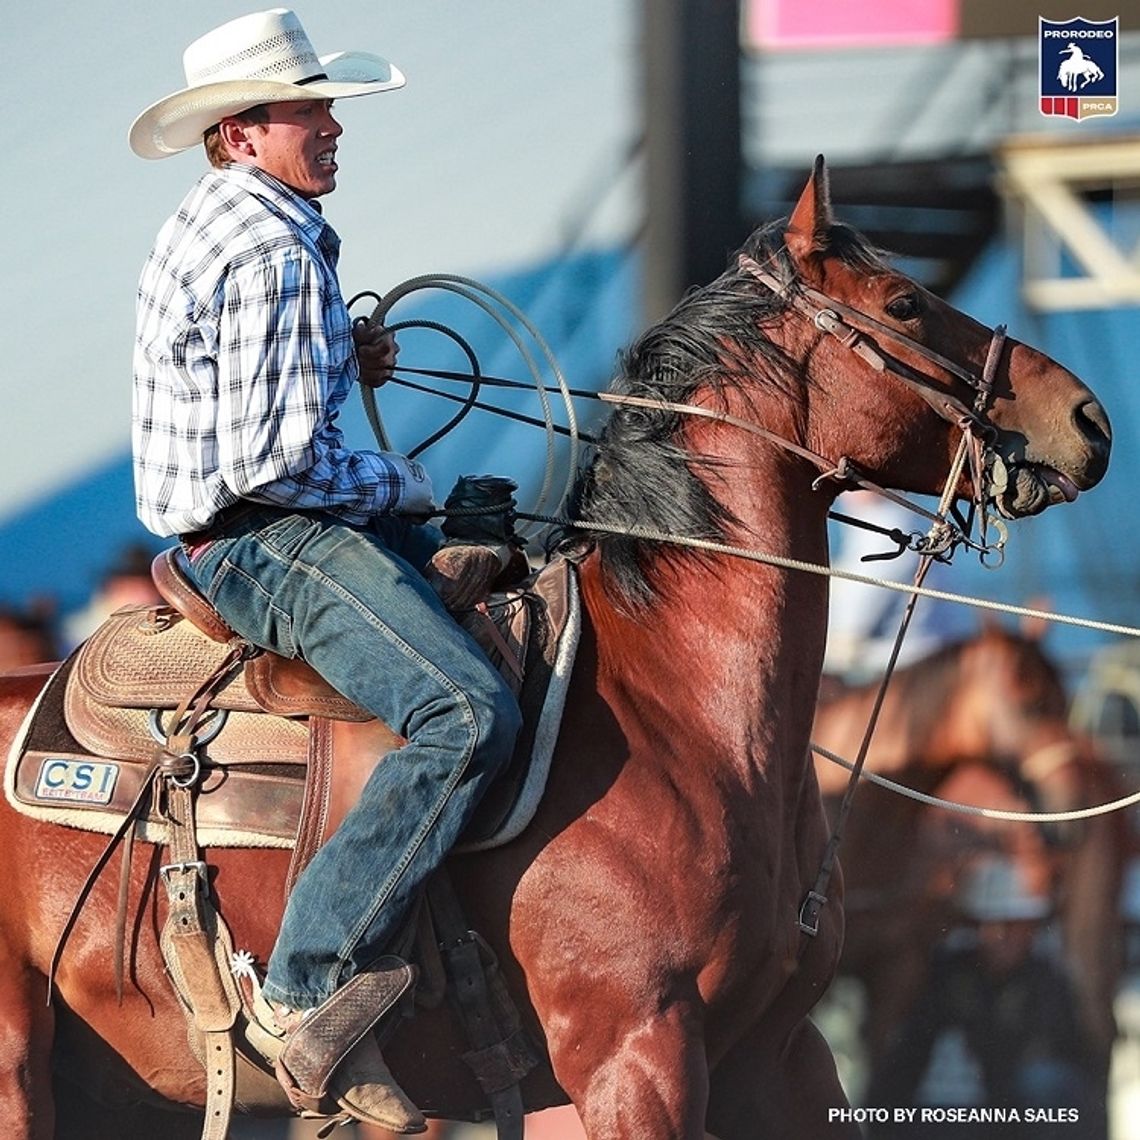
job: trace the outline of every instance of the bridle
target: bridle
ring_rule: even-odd
[[[986,417],[1007,332],[1003,324],[994,329],[980,376],[864,312],[845,304],[800,281],[782,282],[748,255],[739,256],[739,267],[781,298],[822,333],[832,336],[876,371],[890,373],[911,388],[945,420],[961,430],[961,442],[944,487],[937,516],[945,523],[941,534],[937,522],[928,537],[931,546],[922,553],[914,584],[920,586],[936,553],[935,547],[961,540],[952,536],[949,514],[964,464],[969,464],[973,508],[979,515],[983,552],[989,519],[988,506],[1005,487],[1006,470],[995,448],[996,431]],[[894,644],[815,881],[802,901],[798,919],[799,930],[810,938],[816,935],[841,839],[885,696],[918,595],[912,594],[897,632]],[[883,350],[878,341],[851,320],[873,330],[877,336],[907,348],[922,359],[968,384],[976,394],[970,407],[924,374]],[[999,543],[1004,543],[1004,526]]]
[[[954,493],[964,465],[969,464],[972,507],[979,517],[981,551],[1000,550],[1005,540],[1005,527],[990,514],[989,506],[1006,487],[1008,477],[1005,465],[995,447],[996,429],[985,419],[992,397],[995,376],[1006,339],[1006,326],[994,327],[981,375],[955,362],[875,318],[798,280],[782,281],[744,253],[738,259],[739,268],[768,288],[824,334],[832,336],[876,371],[892,374],[915,392],[943,418],[963,432],[959,452],[949,474],[939,513],[945,519],[955,497]],[[929,363],[968,384],[976,393],[971,407],[927,376],[884,350],[876,339],[849,321],[853,320],[875,332],[879,337],[901,345]],[[943,554],[959,541],[970,541],[965,533],[954,534],[948,524],[933,529],[920,553]],[[985,536],[992,525],[998,532],[998,541],[990,547]],[[849,479],[855,469],[846,459],[838,467]]]

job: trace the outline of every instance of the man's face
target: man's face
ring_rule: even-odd
[[[331,100],[302,100],[267,104],[269,119],[267,123],[246,125],[246,138],[252,150],[251,163],[308,198],[315,198],[330,192],[336,187],[336,141],[343,129],[333,116]]]

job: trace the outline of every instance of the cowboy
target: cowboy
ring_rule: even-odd
[[[373,54],[317,55],[295,13],[275,8],[233,20],[194,41],[184,54],[186,87],[146,108],[130,129],[129,144],[138,155],[155,160],[204,144],[210,165],[160,231],[140,277],[134,357],[133,444],[137,513],[154,534],[179,537],[193,578],[233,630],[261,648],[305,659],[342,693],[389,724],[407,743],[377,764],[357,804],[300,877],[290,897],[262,988],[283,1038],[276,1072],[296,1108],[313,1107],[324,1079],[341,1108],[355,1119],[401,1132],[422,1132],[426,1122],[384,1065],[377,1041],[406,1002],[415,970],[389,952],[423,886],[460,835],[487,787],[510,756],[521,718],[513,695],[443,604],[472,587],[449,576],[454,560],[424,519],[433,509],[431,481],[421,466],[399,454],[348,449],[335,421],[355,382],[377,387],[391,376],[397,348],[383,327],[353,327],[335,275],[340,241],[316,203],[336,187],[340,135],[332,100],[396,90],[406,82],[397,67]]]

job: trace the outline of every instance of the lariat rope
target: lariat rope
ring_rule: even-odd
[[[1140,804],[1140,790],[1115,800],[1090,807],[1059,812],[1025,812],[969,805],[920,792],[874,772],[862,771],[861,778],[905,797],[924,804],[960,814],[1002,821],[1032,823],[1063,823],[1080,821],[1127,809]],[[855,764],[839,755],[814,743],[810,747],[813,752],[849,771],[853,770]]]
[[[411,293],[427,289],[435,289],[456,294],[483,310],[511,340],[531,375],[543,414],[542,424],[546,432],[546,452],[543,479],[536,503],[536,510],[545,505],[551,492],[557,461],[554,445],[556,432],[547,389],[539,362],[530,346],[531,341],[553,378],[567,416],[568,426],[564,431],[570,441],[570,452],[567,458],[567,475],[554,509],[560,510],[571,492],[578,465],[579,436],[576,413],[565,377],[548,344],[524,312],[500,292],[467,277],[450,274],[432,274],[415,277],[397,286],[382,297],[372,292],[359,293],[348,301],[348,308],[364,296],[376,300],[375,308],[366,322],[384,324],[388,313],[397,302]],[[367,417],[382,448],[391,450],[372,387],[361,387]],[[436,322],[408,321],[400,327],[424,327],[446,332],[471,359],[472,353],[466,342]],[[469,408],[476,406],[474,398],[444,430],[456,425]],[[441,434],[420,445],[420,451]],[[477,374],[469,380],[479,380]]]
[[[945,529],[962,470],[969,459],[974,504],[980,514],[983,544],[986,525],[985,445],[981,441],[987,428],[985,417],[1006,336],[1005,325],[994,328],[980,378],[966,372],[963,377],[976,391],[972,409],[966,411],[958,400],[931,394],[929,381],[898,365],[891,365],[865,335],[845,323],[832,307],[834,300],[809,289],[815,305],[805,297],[795,297],[794,307],[819,329],[836,338],[879,371],[889,371],[901,377],[946,419],[960,427],[960,444],[944,485],[937,513],[940,522],[934,525]],[[820,913],[827,900],[827,892],[846,825],[881,711],[919,595],[911,590],[873,705],[815,880],[802,901],[797,919],[800,932],[812,938],[818,933]],[[753,260],[741,257],[741,265],[777,294],[786,295],[787,288],[764,272]],[[950,366],[951,372],[962,377],[962,369],[920,345],[911,344],[922,356],[940,367]],[[920,588],[933,562],[933,554],[922,554],[912,585]],[[868,318],[873,327],[885,328]],[[847,309],[849,315],[864,316]]]
[[[617,525],[587,520],[540,514],[521,510],[515,513],[528,520],[588,532],[629,537],[723,554],[784,569],[847,580],[872,586],[1020,617],[1042,619],[1072,626],[1140,638],[1140,627],[1111,623],[1069,615],[881,578],[757,550],[690,536],[678,535],[635,524]]]

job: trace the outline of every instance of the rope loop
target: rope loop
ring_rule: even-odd
[[[544,366],[561,398],[568,425],[564,432],[570,439],[570,450],[566,462],[566,476],[552,510],[561,510],[570,495],[578,467],[580,438],[576,413],[565,377],[549,345],[527,315],[502,293],[473,279],[453,274],[430,274],[409,279],[378,299],[370,320],[384,322],[395,304],[412,293],[432,289],[453,293],[484,311],[511,340],[530,374],[542,409],[542,424],[546,433],[546,459],[542,484],[535,503],[535,511],[544,509],[552,493],[558,459],[555,447],[557,431],[551,408],[550,393],[543,372]],[[383,450],[393,450],[380,416],[373,389],[362,388],[366,413]],[[358,293],[349,305],[363,297],[378,297],[374,292]],[[445,432],[458,423],[460,416],[445,427]],[[479,373],[477,362],[471,365],[473,373]],[[525,541],[530,536],[521,532],[519,537]],[[470,402],[475,405],[473,392]]]

